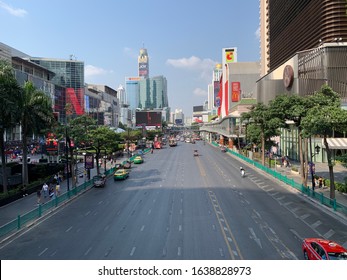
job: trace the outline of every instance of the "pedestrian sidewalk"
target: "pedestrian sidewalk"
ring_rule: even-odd
[[[33,193],[6,205],[0,207],[0,227],[18,218],[19,215],[25,214],[37,208],[38,207],[37,202],[37,197],[36,192]],[[121,158],[117,158],[116,162],[114,162],[112,166],[109,160],[106,165],[107,170],[115,166],[116,163],[121,163],[129,158],[123,157]],[[61,194],[67,193],[67,180],[64,180],[60,185],[60,190]],[[77,186],[79,186],[86,182],[87,179],[84,175],[83,178],[78,178]],[[50,201],[50,197],[44,198],[43,194],[41,197],[41,203],[43,204]],[[96,168],[91,169],[91,179],[97,173]],[[72,185],[72,181],[70,177],[69,182],[69,188],[71,191]],[[102,165],[99,172],[104,172],[104,165]]]
[[[287,177],[292,179],[299,184],[302,184],[301,174],[293,172],[292,171],[291,167],[280,167],[276,166],[276,170],[282,174],[287,176]],[[347,169],[340,164],[336,164],[333,169],[334,173],[334,178],[335,182],[339,182],[344,183],[344,178],[347,177]],[[330,179],[329,171],[327,163],[315,163],[315,173],[316,175],[325,179]],[[335,198],[337,203],[347,208],[347,194],[339,192],[340,191],[335,190]],[[320,194],[322,193],[325,197],[330,198],[330,186],[324,186],[321,188],[315,185],[315,193]],[[312,178],[309,172],[307,183],[309,188],[312,190]],[[296,170],[300,170],[300,163],[296,162],[290,164],[298,169]]]

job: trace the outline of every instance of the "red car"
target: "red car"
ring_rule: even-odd
[[[347,249],[346,249],[334,241],[317,238],[307,238],[303,240],[302,247],[304,258],[308,260],[347,260]]]

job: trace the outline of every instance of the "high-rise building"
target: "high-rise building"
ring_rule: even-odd
[[[140,53],[138,57],[138,76],[141,77],[148,78],[149,76],[149,59],[147,51],[147,49],[143,48],[141,48],[140,51]]]
[[[129,106],[130,109],[133,110],[139,107],[139,81],[142,79],[139,77],[126,77],[125,82],[125,89],[127,97],[127,102]]]
[[[47,58],[34,57],[30,57],[28,60],[42,66],[51,71],[55,74],[51,81],[55,84],[60,86],[66,88],[66,100],[65,104],[71,104],[71,110],[70,114],[75,115],[84,115],[84,91],[85,87],[84,80],[84,62],[75,60],[74,61],[72,56],[70,60],[53,59]]]
[[[261,75],[263,76],[272,71],[299,51],[315,48],[321,43],[328,43],[347,40],[347,17],[346,0],[260,0],[260,18],[261,40]]]
[[[162,109],[169,106],[168,105],[167,85],[167,81],[165,77],[160,75],[161,76],[156,76],[151,78],[151,93],[153,100],[153,108],[158,108]]]
[[[162,109],[168,107],[167,86],[167,79],[163,76],[156,76],[151,78],[147,78],[139,80],[139,97],[138,108],[143,109]]]

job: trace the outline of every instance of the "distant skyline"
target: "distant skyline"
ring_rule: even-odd
[[[38,0],[34,1],[13,0],[9,1],[0,1],[0,25],[8,27],[0,29],[0,41],[31,56],[64,59],[70,59],[71,54],[77,60],[85,61],[85,83],[104,84],[116,89],[121,85],[125,86],[125,77],[138,76],[138,64],[137,59],[141,48],[146,48],[149,56],[149,69],[150,77],[161,75],[166,77],[168,85],[168,97],[171,110],[182,109],[186,116],[191,116],[193,106],[202,105],[207,98],[207,88],[212,79],[212,71],[215,65],[222,61],[222,49],[228,47],[238,47],[238,62],[253,61],[260,61],[259,36],[259,0],[223,0],[216,2],[192,0],[188,1],[178,0],[173,1],[153,0],[140,1],[132,0],[123,1],[119,0],[89,1],[48,1]]]

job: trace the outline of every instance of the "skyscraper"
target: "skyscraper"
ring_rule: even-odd
[[[327,43],[347,40],[347,17],[346,0],[260,0],[260,17],[261,39],[261,75],[263,76],[270,72],[299,51],[315,48],[321,43]]]
[[[138,57],[138,75],[139,77],[148,78],[149,76],[149,60],[147,50],[148,49],[142,48],[140,49],[140,53]]]

